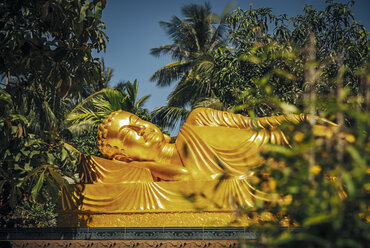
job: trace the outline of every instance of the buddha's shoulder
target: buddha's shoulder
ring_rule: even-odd
[[[211,110],[210,108],[200,107],[198,108],[196,108],[190,112],[192,113],[189,114],[189,116],[193,116],[204,113],[210,112]]]
[[[187,118],[186,123],[189,124],[195,124],[195,121],[199,119],[202,115],[206,115],[208,111],[209,113],[210,111],[210,109],[202,107],[200,107],[191,111],[191,112]]]

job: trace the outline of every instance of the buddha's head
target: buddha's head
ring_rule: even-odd
[[[107,116],[98,127],[98,146],[100,151],[105,157],[112,158],[118,156],[127,158],[126,161],[156,161],[161,151],[165,144],[171,141],[170,137],[162,133],[158,127],[151,123],[143,120],[131,113],[121,110],[114,112]]]

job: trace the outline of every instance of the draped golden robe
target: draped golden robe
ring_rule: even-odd
[[[255,189],[250,183],[251,169],[261,165],[264,161],[260,154],[261,147],[267,143],[283,145],[289,145],[288,137],[277,127],[286,121],[297,124],[309,117],[303,114],[260,118],[254,119],[235,114],[202,108],[198,108],[191,113],[179,132],[176,142],[167,152],[170,159],[164,159],[159,162],[151,161],[136,161],[126,162],[83,155],[81,161],[81,179],[84,184],[76,186],[74,201],[63,200],[63,212],[69,212],[103,214],[109,214],[166,213],[192,212],[202,209],[209,212],[230,211],[235,210],[237,205],[244,207],[253,207],[255,200],[272,201],[284,201],[280,197],[264,193]],[[317,121],[321,121],[318,135],[325,135],[326,131],[334,127],[334,123],[315,117]],[[99,220],[89,226],[104,226],[103,221]],[[165,164],[166,161],[178,161],[179,164]],[[220,175],[227,175],[226,179],[219,181]],[[157,180],[158,177],[173,180],[169,181]],[[180,158],[176,160],[170,158],[175,156]],[[185,169],[183,175],[181,167]],[[112,119],[110,123],[118,120]]]

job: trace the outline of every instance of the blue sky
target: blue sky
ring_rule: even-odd
[[[114,69],[114,75],[111,81],[111,86],[122,80],[124,81],[138,79],[139,85],[139,95],[152,94],[147,102],[145,107],[151,110],[161,106],[166,105],[166,99],[173,86],[162,88],[157,87],[155,82],[150,82],[149,79],[152,74],[161,67],[171,62],[170,57],[162,57],[158,58],[149,54],[150,49],[165,44],[171,43],[163,29],[158,24],[159,20],[168,21],[174,15],[181,17],[181,7],[186,4],[193,3],[201,4],[206,1],[172,0],[109,0],[103,13],[103,21],[106,25],[106,32],[109,37],[106,53],[97,54],[98,57],[104,58],[106,66],[110,67]],[[249,4],[253,4],[253,8],[258,8],[265,7],[272,8],[274,14],[277,15],[285,13],[289,16],[295,16],[302,13],[302,10],[305,4],[310,4],[319,9],[323,9],[326,5],[324,0],[242,0],[233,2],[235,7],[240,7],[243,9],[249,9]],[[355,18],[370,31],[370,0],[357,0],[352,10],[355,14]],[[225,7],[229,2],[225,0],[211,0],[208,1],[211,5],[214,12],[220,15]]]

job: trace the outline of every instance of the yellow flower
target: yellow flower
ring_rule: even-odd
[[[315,165],[311,168],[311,171],[314,175],[318,175],[321,171],[322,169],[319,165]]]
[[[277,190],[276,189],[276,181],[272,179],[269,181],[270,190],[271,189],[273,191]]]
[[[304,137],[305,136],[303,132],[296,132],[293,137],[294,140],[299,143],[303,141]]]
[[[291,194],[287,195],[284,197],[284,204],[287,205],[291,204],[293,200],[293,198]]]

